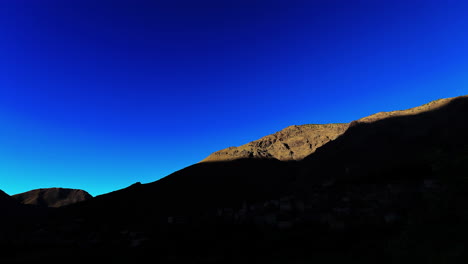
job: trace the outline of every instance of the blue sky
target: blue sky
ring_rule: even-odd
[[[295,124],[348,122],[376,112],[403,109],[419,105],[436,99],[468,94],[468,17],[468,2],[447,0],[441,1],[373,1],[326,0],[306,1],[285,0],[189,1],[28,1],[12,0],[0,2],[0,159],[0,189],[13,194],[37,188],[54,187],[80,188],[97,195],[125,187],[135,182],[151,182],[201,160],[216,150],[243,144]]]

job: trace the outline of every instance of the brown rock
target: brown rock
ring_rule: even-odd
[[[362,123],[370,123],[381,120],[394,117],[417,115],[422,113],[436,110],[450,103],[455,99],[468,96],[459,96],[461,97],[440,99],[423,105],[405,110],[386,112],[380,112],[357,120],[350,123],[326,124],[318,124],[296,125],[290,126],[276,133],[238,147],[230,147],[213,153],[200,162],[210,162],[229,161],[238,159],[249,158],[265,159],[272,158],[284,161],[297,160],[301,160],[313,153],[319,148],[343,134],[349,127]]]
[[[13,196],[16,200],[23,204],[35,205],[39,206],[48,207],[60,207],[87,200],[93,197],[85,191],[77,189],[55,188],[46,188],[44,189],[38,189],[14,195]]]
[[[315,150],[344,133],[348,127],[348,124],[309,124],[307,125],[296,125],[290,126],[276,133],[264,137],[260,139],[246,144],[239,147],[231,147],[215,152],[206,158],[201,162],[207,162],[226,161],[244,158],[273,158],[284,161],[293,160],[300,160],[309,155],[315,152]]]

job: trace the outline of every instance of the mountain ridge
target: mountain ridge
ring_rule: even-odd
[[[379,112],[356,120],[349,123],[314,124],[294,125],[289,126],[277,132],[237,147],[229,147],[212,153],[200,162],[210,162],[229,161],[246,158],[267,159],[273,158],[283,161],[301,160],[312,154],[319,148],[331,141],[336,139],[347,131],[349,127],[359,123],[369,123],[393,117],[402,116],[414,115],[437,109],[446,105],[457,98],[466,98],[467,96],[460,96],[456,97],[438,99],[422,105],[403,110],[399,110],[384,112]]]
[[[412,111],[404,110],[397,115],[380,115],[373,122],[353,122],[343,134],[319,148],[312,154],[299,161],[282,161],[271,157],[238,159],[226,161],[196,163],[151,183],[137,184],[79,203],[48,211],[41,224],[27,225],[28,229],[13,229],[12,240],[21,246],[13,248],[29,258],[17,263],[30,263],[45,256],[56,256],[58,247],[63,257],[85,255],[80,262],[113,256],[124,263],[138,263],[133,259],[155,257],[162,263],[185,263],[189,260],[199,263],[246,263],[246,261],[276,263],[277,257],[282,257],[281,264],[296,259],[312,263],[342,263],[359,256],[359,263],[415,263],[421,260],[453,255],[453,249],[468,237],[468,230],[464,224],[468,221],[466,188],[468,183],[464,177],[468,171],[468,121],[468,97],[451,98],[446,104],[434,103],[413,115]],[[455,256],[468,258],[468,254],[463,249]],[[278,142],[285,142],[281,136],[275,135]],[[297,127],[291,125],[290,130],[297,131]],[[46,251],[37,252],[36,247]]]
[[[36,189],[21,193],[13,195],[12,197],[22,204],[27,205],[32,205],[44,207],[60,207],[84,201],[93,198],[88,192],[79,189],[59,188],[42,188],[40,189]]]
[[[227,161],[245,158],[257,158],[264,159],[273,158],[284,161],[299,160],[313,153],[317,149],[342,134],[350,124],[344,123],[336,123],[334,124],[315,124],[295,125],[289,126],[273,134],[265,136],[259,139],[237,147],[231,147],[217,151],[211,154],[200,162],[206,162]]]
[[[356,120],[358,122],[373,122],[387,118],[399,116],[403,116],[414,115],[429,111],[435,110],[448,104],[452,101],[461,98],[467,98],[468,96],[459,96],[455,97],[445,98],[435,100],[425,104],[403,110],[399,110],[383,112],[379,112]]]

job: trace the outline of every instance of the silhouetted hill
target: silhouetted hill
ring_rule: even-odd
[[[401,175],[402,179],[408,180],[411,175],[396,173],[398,169],[404,171],[413,169],[418,171],[423,170],[426,174],[425,178],[430,177],[435,165],[443,155],[456,154],[465,147],[466,139],[466,132],[468,132],[467,114],[467,96],[440,100],[410,110],[381,113],[352,122],[349,129],[341,137],[319,149],[316,153],[303,160],[302,166],[310,168],[311,175],[316,170],[324,169],[332,164],[327,173],[327,178],[348,179],[362,178],[367,175],[377,181],[391,177],[395,179]],[[414,177],[420,173],[414,173]]]
[[[314,153],[299,161],[281,161],[274,157],[251,158],[199,163],[176,172],[155,182],[147,184],[138,183],[123,189],[51,211],[47,221],[15,236],[25,239],[15,243],[28,244],[28,248],[14,247],[22,255],[8,257],[23,264],[49,256],[73,258],[77,262],[96,260],[126,263],[144,262],[148,257],[158,263],[313,263],[421,263],[465,263],[468,259],[466,238],[468,234],[465,224],[468,220],[468,182],[466,178],[468,171],[468,96],[437,101],[414,109],[378,114],[352,122],[344,133],[320,147]]]
[[[7,194],[1,190],[0,191],[0,209],[16,207],[17,206],[19,206],[18,202],[12,197]]]
[[[105,217],[123,219],[128,222],[141,223],[143,219],[151,219],[158,218],[158,222],[167,223],[168,216],[181,216],[185,217],[207,212],[214,213],[221,207],[240,207],[245,202],[253,202],[276,196],[281,193],[282,185],[287,179],[287,174],[294,171],[294,163],[287,163],[276,160],[261,160],[241,159],[228,162],[200,163],[187,167],[155,182],[147,184],[137,183],[124,189],[96,197],[89,201],[72,206],[68,210],[80,207],[80,214],[90,209],[89,216],[94,217],[98,215]]]
[[[30,232],[35,229],[44,221],[44,217],[47,213],[45,210],[20,204],[17,200],[0,190],[0,248],[2,248],[2,254],[8,253],[9,248],[13,246],[11,242],[17,240],[20,234],[25,236],[27,241],[30,237]],[[0,255],[0,262],[4,263],[2,258]],[[19,249],[21,249],[23,243],[21,243]]]
[[[59,207],[69,205],[75,203],[84,201],[93,198],[90,194],[85,191],[77,189],[55,188],[46,188],[42,189],[38,189],[14,195],[13,196],[16,200],[23,204],[28,205],[35,205],[45,207]]]

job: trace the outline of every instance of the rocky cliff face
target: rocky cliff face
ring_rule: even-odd
[[[213,153],[200,162],[212,162],[229,161],[246,158],[253,158],[260,159],[271,158],[283,161],[300,160],[314,153],[317,149],[342,135],[349,127],[358,123],[370,123],[389,118],[415,115],[439,109],[454,100],[454,98],[441,99],[416,107],[404,110],[385,112],[381,112],[365,117],[359,119],[350,123],[326,124],[316,124],[296,125],[290,126],[276,133],[238,147],[230,147]]]
[[[13,195],[16,200],[23,204],[34,205],[45,207],[60,207],[71,204],[87,200],[93,197],[85,191],[76,189],[54,188],[47,188],[45,189],[38,189],[29,191],[24,193]]]
[[[35,223],[10,229],[12,220],[5,230],[13,232],[6,240],[0,232],[0,245],[15,245],[0,256],[0,262],[27,263],[57,256],[58,248],[62,257],[84,256],[79,263],[98,259],[107,260],[114,255],[116,261],[138,263],[150,258],[161,263],[185,263],[189,261],[200,263],[233,263],[256,262],[285,263],[297,260],[302,263],[342,263],[351,260],[361,263],[417,263],[422,261],[438,263],[466,263],[468,259],[465,240],[468,235],[468,202],[466,177],[468,170],[468,96],[436,101],[413,109],[378,114],[352,122],[342,135],[325,144],[310,155],[298,162],[286,162],[267,158],[276,155],[284,160],[296,155],[282,157],[274,146],[285,143],[295,154],[300,152],[291,143],[295,137],[309,140],[298,144],[310,151],[310,134],[304,131],[308,128],[323,136],[323,126],[294,126],[238,148],[246,147],[250,158],[219,162],[201,162],[185,168],[155,182],[146,184],[135,184],[127,188],[97,197],[89,201],[57,209],[31,207],[51,212],[38,225],[36,217],[26,216],[16,219],[32,219]]]
[[[260,139],[238,147],[231,147],[215,152],[206,158],[201,162],[208,162],[227,161],[245,158],[273,158],[284,161],[296,160],[300,160],[309,155],[315,152],[315,150],[344,133],[348,127],[348,124],[310,124],[306,125],[296,125],[290,126],[276,133],[264,137]]]

